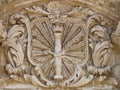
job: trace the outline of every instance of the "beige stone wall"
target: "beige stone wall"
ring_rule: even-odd
[[[0,90],[62,90],[120,90],[120,81],[120,0],[0,0]]]

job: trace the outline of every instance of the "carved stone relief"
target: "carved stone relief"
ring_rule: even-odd
[[[93,11],[92,9],[82,6],[75,6],[69,3],[65,3],[64,1],[51,1],[43,5],[35,5],[23,8],[16,13],[9,16],[8,22],[7,20],[8,26],[4,25],[4,22],[0,21],[0,41],[1,55],[6,56],[6,59],[1,57],[1,61],[6,61],[3,67],[4,74],[0,80],[0,85],[5,87],[5,84],[28,84],[43,90],[45,89],[52,90],[57,90],[81,89],[84,87],[100,87],[99,85],[104,88],[104,87],[110,89],[117,87],[119,85],[119,81],[113,75],[113,67],[110,63],[113,52],[114,45],[112,40],[117,36],[116,32],[118,32],[118,30],[114,33],[115,29],[114,20],[113,20]]]

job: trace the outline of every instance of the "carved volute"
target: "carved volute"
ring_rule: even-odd
[[[120,76],[120,70],[117,68],[120,68],[120,63],[119,58],[120,54],[118,49],[117,51],[116,48],[119,49],[120,44],[118,40],[120,36],[120,25],[116,26],[119,20],[119,13],[115,12],[119,9],[113,9],[114,7],[109,10],[109,2],[108,4],[104,1],[99,0],[95,3],[91,1],[73,0],[68,1],[66,0],[56,1],[58,0],[47,0],[43,1],[37,0],[18,1],[14,0],[5,0],[8,6],[3,12],[7,14],[0,16],[0,55],[0,65],[1,69],[0,74],[0,88],[2,89],[12,90],[21,88],[23,86],[22,90],[57,90],[72,90],[72,89],[76,90],[78,89],[83,90],[86,88],[93,90],[99,88],[102,90],[113,90],[119,88]],[[104,11],[100,5],[100,4],[104,6]],[[9,7],[14,10],[15,11],[10,11]],[[13,89],[12,85],[17,85]],[[13,7],[18,7],[16,8],[13,9]]]

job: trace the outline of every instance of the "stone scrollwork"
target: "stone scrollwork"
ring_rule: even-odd
[[[89,44],[92,51],[93,66],[89,66],[88,70],[89,72],[95,74],[93,75],[97,75],[101,76],[109,74],[110,70],[111,72],[111,68],[112,67],[108,66],[109,59],[110,60],[112,45],[110,41],[109,36],[107,33],[107,32],[106,28],[97,25],[97,26],[92,27],[92,29],[90,31],[90,40],[89,38],[90,43],[91,44]]]
[[[12,24],[11,28],[7,31],[7,35],[5,40],[3,41],[2,42],[2,47],[6,49],[7,57],[8,55],[8,60],[9,64],[6,65],[6,70],[7,70],[9,74],[14,74],[19,75],[23,73],[25,69],[25,67],[23,63],[24,61],[24,54],[22,45],[23,47],[25,43],[25,38],[27,34],[27,33],[23,25],[21,24],[16,24],[20,21],[16,22],[16,21],[20,19],[22,22],[22,18],[20,14],[16,15],[15,15],[10,18],[10,23]]]
[[[0,41],[1,47],[5,50],[8,62],[5,66],[5,69],[12,79],[17,80],[18,76],[20,80],[26,83],[30,83],[38,87],[43,88],[49,89],[49,88],[57,90],[56,88],[79,88],[86,85],[93,81],[96,77],[99,78],[99,81],[104,81],[107,77],[110,72],[112,67],[109,64],[110,57],[112,53],[112,45],[109,31],[112,27],[112,20],[109,19],[103,16],[98,14],[90,9],[83,6],[73,6],[73,5],[58,1],[52,1],[42,6],[36,5],[25,8],[19,11],[19,13],[11,15],[9,19],[9,28],[5,28],[1,20],[0,23]]]
[[[94,16],[90,17],[90,19],[88,19],[89,35],[89,45],[91,52],[91,57],[93,64],[94,65],[90,66],[92,65],[88,66],[88,72],[92,73],[95,76],[101,77],[99,79],[99,81],[104,81],[102,80],[106,79],[106,75],[108,75],[111,71],[111,66],[108,65],[110,58],[110,57],[112,53],[112,45],[111,41],[110,36],[107,29],[109,25],[110,28],[110,24],[109,21],[106,20],[103,16],[99,15],[92,15]]]

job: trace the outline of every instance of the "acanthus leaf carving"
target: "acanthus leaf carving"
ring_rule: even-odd
[[[9,74],[14,74],[19,75],[23,74],[23,73],[25,70],[25,66],[23,65],[24,61],[24,55],[23,48],[22,46],[24,45],[24,41],[23,40],[26,36],[27,35],[25,29],[23,25],[18,24],[17,25],[16,22],[14,19],[18,19],[18,16],[17,16],[13,18],[11,16],[11,20],[9,21],[13,21],[10,23],[14,25],[9,29],[10,30],[8,30],[6,39],[2,42],[2,46],[6,48],[7,49],[6,52],[8,57],[8,61],[9,63],[10,64],[6,65],[6,70],[7,70]],[[16,24],[15,26],[14,24]]]
[[[89,66],[91,67],[88,67],[88,71],[89,71],[95,75],[101,75],[99,76],[106,75],[110,72],[111,69],[109,65],[108,67],[108,64],[111,54],[112,45],[110,41],[109,36],[107,33],[107,31],[104,27],[96,25],[97,26],[92,27],[90,31],[90,41],[89,39],[90,43],[90,46],[92,51],[93,67]]]

